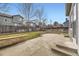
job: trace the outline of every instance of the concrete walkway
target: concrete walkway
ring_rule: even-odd
[[[69,38],[65,38],[62,34],[45,34],[40,37],[30,40],[23,42],[13,46],[3,49],[0,50],[0,55],[5,56],[3,55],[8,56],[34,56],[32,55],[38,56],[36,55],[41,56],[53,56],[51,55],[56,56],[60,54],[55,53],[57,52],[51,51],[52,46],[54,48],[55,47],[55,43],[63,42],[70,41],[70,39]]]

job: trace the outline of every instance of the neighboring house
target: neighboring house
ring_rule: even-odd
[[[19,15],[7,15],[9,14],[0,13],[0,33],[1,33],[5,32],[3,33],[8,32],[14,32],[19,31],[23,28],[20,26],[23,26],[23,17]]]
[[[63,27],[69,27],[69,19],[68,21],[66,17],[66,21],[63,23]]]
[[[70,4],[72,3],[67,3],[66,6],[66,16],[68,17],[69,21],[69,34],[73,43],[78,47],[78,51],[77,49],[79,55],[79,4],[78,3],[74,3]]]
[[[23,17],[19,15],[15,15],[11,16],[13,17],[13,24],[16,26],[22,26],[23,24]]]
[[[66,20],[63,24],[63,28],[64,32],[68,33],[69,23],[69,21],[66,17]]]
[[[46,24],[39,21],[37,20],[39,19],[35,19],[31,21],[35,24],[35,27],[36,31],[43,30],[45,30],[46,26]]]
[[[34,22],[30,21],[28,22],[26,22],[27,32],[28,30],[31,31],[35,31],[36,29],[36,24]]]

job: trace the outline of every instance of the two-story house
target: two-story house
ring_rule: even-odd
[[[19,15],[10,15],[2,13],[0,13],[0,33],[1,33],[5,32],[3,33],[8,32],[12,32],[21,31],[22,30],[21,26],[23,26],[23,17]]]

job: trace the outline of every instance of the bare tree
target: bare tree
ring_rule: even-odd
[[[30,25],[29,27],[30,23],[29,23],[31,19],[33,16],[33,7],[32,9],[33,4],[31,3],[23,3],[18,5],[21,7],[18,8],[19,12],[23,15],[25,19],[28,23],[27,24],[27,28],[28,32],[29,30]]]
[[[31,3],[21,3],[20,5],[19,3],[19,8],[18,9],[20,14],[22,14],[25,18],[26,21],[29,21],[33,16],[33,4]]]
[[[39,8],[41,9],[37,9],[35,13],[36,16],[39,21],[41,22],[41,21],[43,17],[43,8]]]
[[[43,21],[44,17],[44,10],[45,9],[41,8],[34,10],[33,5],[32,3],[23,3],[18,5],[21,7],[18,8],[19,12],[23,15],[27,22],[28,22],[30,21],[32,17],[36,16],[36,19],[39,21],[37,21],[40,27],[40,29],[42,25],[44,20]],[[29,22],[27,26],[28,28],[28,32],[29,30],[29,26],[30,28],[29,24]]]
[[[47,23],[46,25],[47,21],[47,18],[43,18],[42,20],[44,21],[42,21],[43,25],[43,30],[45,30]]]
[[[35,13],[37,20],[38,18],[38,23],[41,31],[41,27],[43,27],[43,24],[45,21],[44,17],[45,19],[44,13],[44,9],[42,8],[38,8],[40,9],[37,9]]]
[[[47,22],[47,18],[44,18],[43,20],[43,24],[45,24],[45,26]]]

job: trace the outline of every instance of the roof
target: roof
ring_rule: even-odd
[[[3,13],[0,13],[0,16],[7,17],[11,18],[15,16],[21,16],[19,17],[24,18],[20,15],[11,15]]]
[[[69,16],[71,8],[72,3],[66,3],[65,7],[66,11],[66,16]]]
[[[19,16],[24,19],[21,15],[13,15],[13,18],[15,16]]]
[[[33,24],[37,24],[31,21],[27,21],[26,24],[28,23]]]
[[[12,15],[1,13],[0,12],[0,16],[7,17],[12,17]]]

